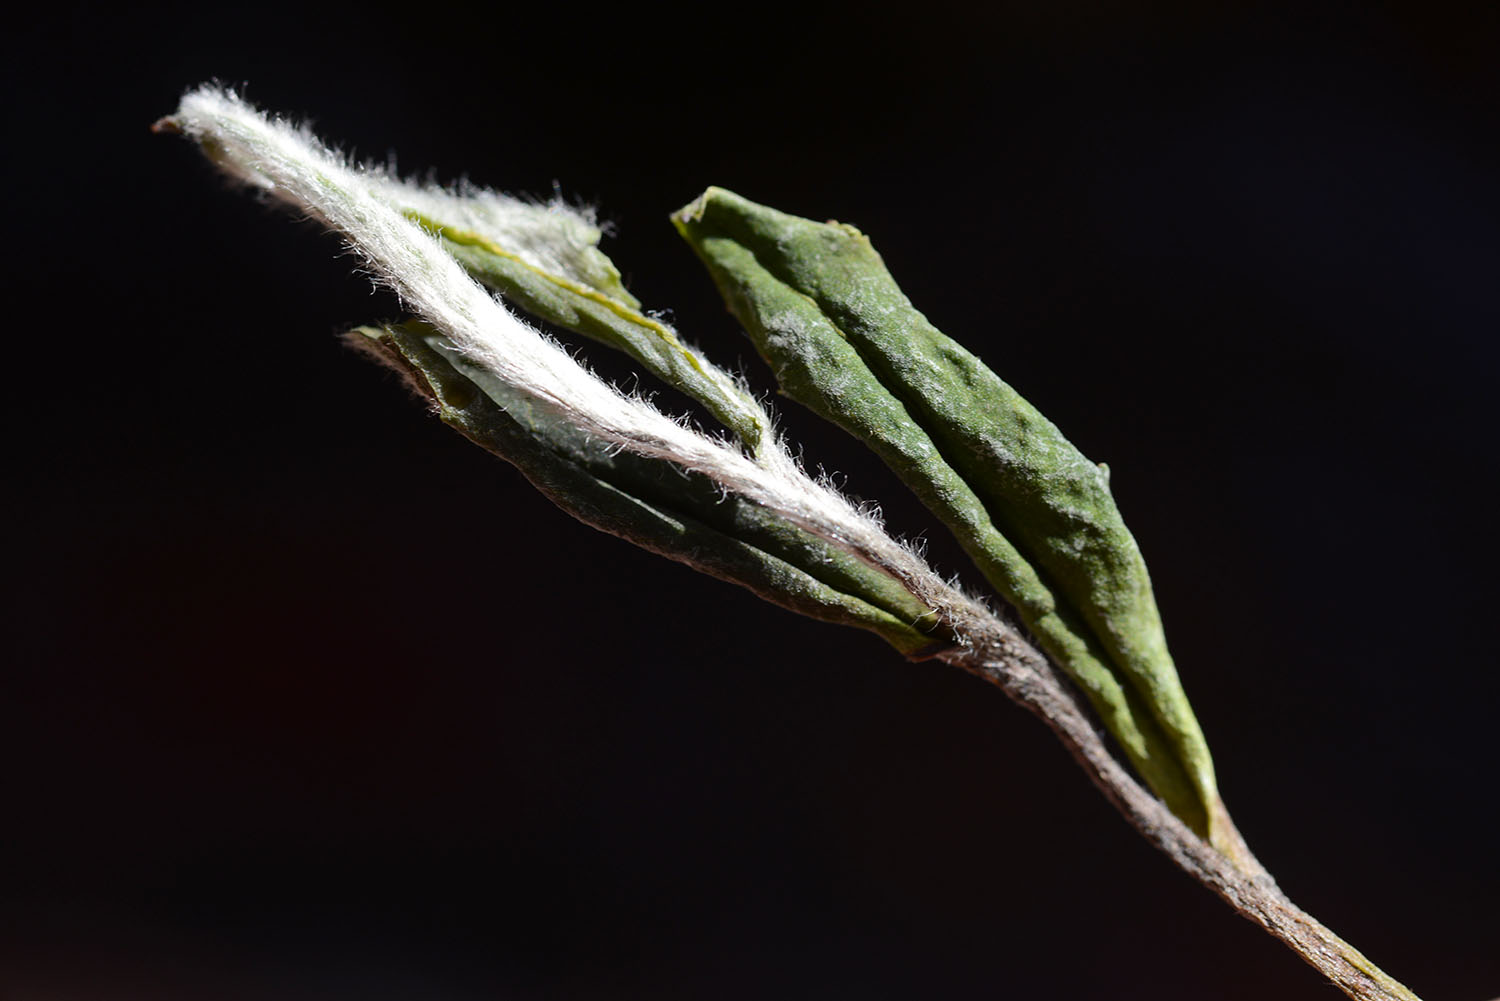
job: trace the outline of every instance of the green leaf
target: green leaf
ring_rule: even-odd
[[[910,658],[928,657],[950,646],[953,638],[937,626],[936,617],[896,580],[741,498],[724,494],[706,477],[685,473],[668,462],[622,452],[551,420],[451,349],[443,337],[425,323],[357,328],[349,340],[404,374],[447,424],[512,464],[559,507],[588,524],[748,589],[768,600],[811,617],[873,631]]]
[[[464,229],[409,208],[403,213],[439,237],[450,254],[478,281],[501,294],[515,306],[535,316],[629,354],[654,375],[700,402],[719,422],[736,434],[752,453],[769,444],[770,429],[764,411],[737,382],[681,341],[671,327],[644,312],[638,300],[623,287],[617,268],[597,247],[598,230],[588,233],[583,248],[570,257],[570,267],[563,267],[501,243],[495,236]],[[555,234],[548,231],[570,221],[567,217],[549,217],[543,212],[534,222],[535,235],[556,239],[569,235],[577,242],[578,234]]]
[[[842,427],[872,448],[952,531],[996,589],[1011,602],[1047,652],[1076,680],[1146,782],[1195,830],[1212,838],[1220,806],[1209,752],[1169,656],[1145,564],[1114,503],[1104,469],[1087,460],[1053,425],[969,351],[934,328],[903,294],[866,237],[851,226],[807,220],[764,207],[722,189],[712,188],[674,216],[674,224],[704,262],[726,300],[789,396]]]

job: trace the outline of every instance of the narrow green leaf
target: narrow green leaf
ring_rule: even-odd
[[[673,219],[708,268],[725,299],[773,369],[785,393],[849,431],[872,448],[954,532],[984,574],[1017,611],[1050,655],[1080,684],[1139,772],[1181,818],[1210,837],[1220,807],[1209,753],[1169,655],[1144,561],[1117,511],[1103,469],[1088,461],[1056,428],[970,352],[934,328],[903,294],[866,237],[851,226],[805,220],[760,205],[713,187]]]
[[[494,235],[467,230],[413,209],[405,209],[403,213],[439,237],[450,254],[477,280],[506,297],[515,306],[535,316],[629,354],[654,375],[698,401],[754,454],[771,433],[764,412],[737,382],[682,342],[671,327],[644,312],[638,300],[625,289],[615,265],[597,248],[598,230],[588,234],[581,252],[571,255],[566,268],[504,244]],[[567,217],[549,217],[543,212],[534,223],[536,234],[552,236],[546,229],[559,225]]]
[[[926,657],[950,645],[951,638],[937,628],[936,618],[897,581],[743,499],[724,495],[705,477],[685,473],[669,463],[619,451],[552,422],[451,350],[441,335],[425,324],[415,323],[357,329],[349,339],[404,374],[447,424],[512,464],[558,506],[588,524],[749,589],[768,600],[811,617],[874,631],[910,658]]]

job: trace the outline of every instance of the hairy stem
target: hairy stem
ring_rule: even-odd
[[[1236,833],[1208,776],[1201,784],[1214,845],[1201,838],[1134,779],[1111,754],[1063,675],[1032,645],[978,602],[943,581],[913,550],[893,540],[869,514],[805,472],[767,429],[770,420],[748,394],[721,373],[712,377],[726,425],[744,424],[753,459],[733,444],[697,433],[638,399],[623,395],[582,368],[565,350],[516,318],[470,278],[444,245],[391,202],[392,181],[330,152],[306,131],[263,116],[235,95],[208,86],[186,94],[177,114],[157,126],[190,134],[228,173],[294,204],[339,232],[439,335],[443,350],[409,335],[402,361],[420,371],[448,418],[540,480],[565,509],[598,526],[755,588],[798,608],[780,569],[780,590],[765,581],[772,562],[744,551],[743,541],[651,511],[629,519],[617,514],[637,500],[577,463],[615,448],[692,473],[757,507],[777,526],[806,533],[897,581],[942,622],[940,658],[995,683],[1051,727],[1102,791],[1145,837],[1242,914],[1278,937],[1347,993],[1360,1001],[1416,1001],[1416,997],[1285,897]],[[626,304],[612,264],[588,254],[588,234],[549,250],[574,262],[561,270],[586,277],[573,291],[593,289]],[[663,370],[702,369],[663,327],[632,341],[641,331],[609,329],[644,355],[667,344]],[[525,422],[513,428],[467,424],[464,409],[474,377],[488,386],[496,414]],[[832,606],[840,600],[809,575],[799,585]],[[441,394],[440,363],[454,371],[459,396]],[[1154,684],[1176,686],[1169,660]],[[696,550],[703,539],[727,549],[704,555]],[[439,196],[396,186],[406,199]],[[926,651],[930,646],[897,642],[899,648]],[[369,340],[399,337],[395,327]],[[940,397],[945,387],[918,394]],[[1195,721],[1177,728],[1196,732]]]
[[[1235,911],[1274,935],[1356,1001],[1420,1001],[1413,992],[1389,976],[1317,920],[1291,902],[1235,834],[1235,860],[1210,846],[1141,786],[1115,758],[1055,667],[1035,649],[1002,623],[965,622],[971,645],[941,654],[940,658],[995,684],[1050,727],[1099,789],[1137,830],[1183,870],[1224,899]],[[1226,813],[1222,820],[1228,830],[1235,830]]]

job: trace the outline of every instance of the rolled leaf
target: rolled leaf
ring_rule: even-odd
[[[409,217],[439,237],[450,254],[477,280],[503,295],[514,306],[541,319],[625,352],[664,382],[698,401],[754,454],[771,432],[768,415],[736,381],[683,342],[669,325],[645,312],[638,300],[625,289],[616,266],[596,247],[601,233],[572,211],[528,205],[485,192],[468,198],[394,183],[388,189],[390,199]]]
[[[356,329],[349,340],[400,372],[450,426],[512,464],[559,507],[588,524],[748,589],[773,602],[816,619],[872,630],[908,657],[919,659],[951,646],[951,636],[937,627],[936,616],[893,579],[740,497],[726,496],[706,477],[684,473],[669,463],[623,452],[557,423],[507,392],[504,386],[454,352],[441,335],[425,324],[413,323]]]
[[[1211,758],[1168,651],[1145,564],[1112,499],[1105,470],[1089,461],[1045,418],[974,355],[933,327],[901,291],[866,237],[851,226],[810,221],[762,206],[722,189],[712,188],[674,216],[674,224],[704,262],[726,300],[789,395],[869,445],[948,526],[993,585],[1011,603],[1050,655],[1082,688],[1139,773],[1183,820],[1212,839],[1219,805]]]

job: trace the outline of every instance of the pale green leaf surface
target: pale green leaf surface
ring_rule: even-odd
[[[683,343],[671,327],[644,312],[638,300],[626,291],[612,262],[590,242],[580,264],[564,268],[502,244],[496,236],[463,229],[433,216],[408,209],[406,214],[440,238],[445,248],[477,281],[498,292],[520,310],[627,353],[664,382],[696,399],[754,453],[770,435],[763,411],[737,382]],[[554,224],[544,214],[535,222],[540,228]],[[599,233],[595,229],[590,236],[596,243]]]

